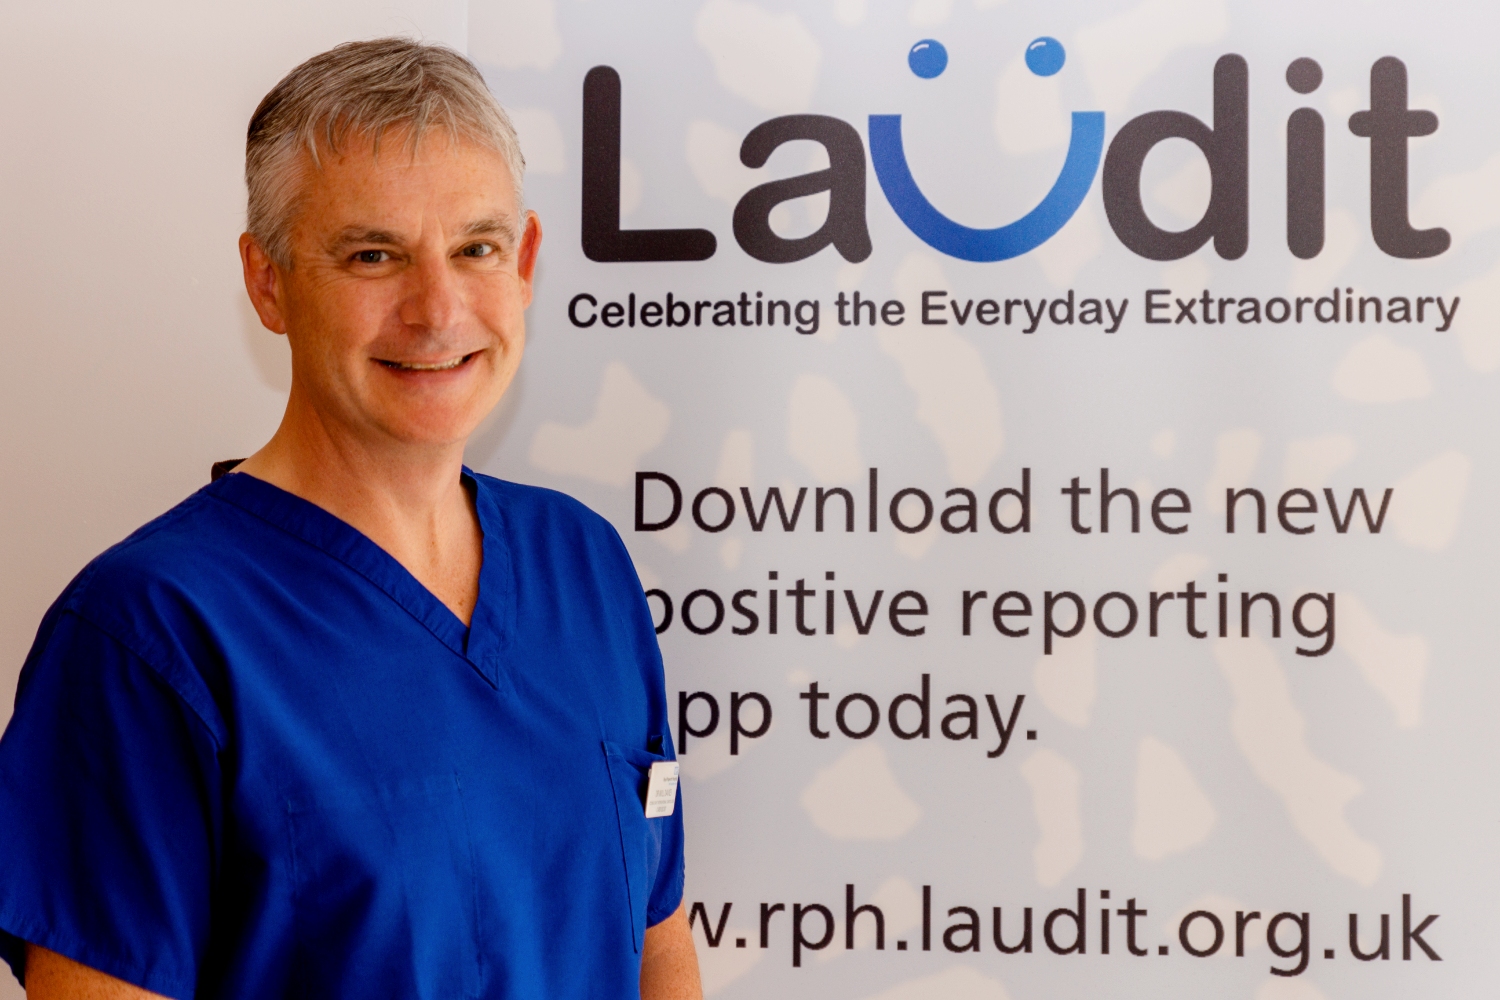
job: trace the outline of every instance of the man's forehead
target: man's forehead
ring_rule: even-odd
[[[518,231],[519,209],[509,171],[501,155],[485,147],[444,137],[435,141],[424,140],[416,145],[388,139],[377,148],[370,140],[346,145],[337,155],[321,157],[316,165],[309,158],[305,165],[301,220],[336,241],[397,242],[417,235],[410,231],[436,221],[450,234],[513,235]]]

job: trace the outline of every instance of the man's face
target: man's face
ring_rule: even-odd
[[[293,356],[294,406],[299,395],[331,434],[417,445],[447,445],[463,441],[498,401],[517,370],[524,343],[524,309],[529,305],[540,230],[534,214],[521,217],[509,171],[499,153],[437,133],[424,138],[413,153],[402,134],[384,135],[377,155],[371,141],[350,141],[342,153],[324,155],[321,170],[305,164],[299,208],[291,231],[292,268],[273,266],[242,240],[252,298],[267,327],[288,334]],[[264,295],[256,295],[255,263],[258,258]]]

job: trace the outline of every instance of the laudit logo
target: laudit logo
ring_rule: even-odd
[[[1069,149],[1057,180],[1035,208],[1013,223],[993,229],[973,229],[940,213],[927,199],[908,167],[898,114],[872,114],[868,119],[869,158],[888,203],[911,232],[937,251],[965,261],[996,262],[1020,256],[1047,242],[1073,216],[1091,188],[1103,154],[1103,201],[1109,223],[1118,240],[1137,255],[1156,261],[1180,260],[1211,241],[1220,258],[1240,259],[1249,246],[1249,68],[1243,56],[1226,53],[1214,65],[1212,125],[1182,111],[1156,110],[1130,119],[1115,134],[1104,154],[1104,112],[1073,112]],[[858,131],[846,121],[828,115],[800,114],[775,117],[751,129],[740,146],[742,164],[757,169],[785,142],[813,141],[826,149],[828,168],[759,185],[746,192],[734,209],[731,226],[737,243],[751,257],[769,263],[793,263],[831,246],[850,263],[867,259],[873,250],[866,219],[866,147]],[[621,229],[619,219],[622,80],[611,66],[596,66],[585,76],[583,90],[582,246],[586,256],[596,262],[699,261],[715,254],[718,240],[708,229]],[[1370,142],[1370,228],[1376,245],[1389,256],[1414,260],[1443,254],[1452,241],[1444,228],[1414,229],[1409,219],[1408,138],[1433,134],[1439,125],[1434,112],[1408,109],[1407,69],[1403,61],[1389,55],[1374,62],[1370,74],[1370,107],[1349,117],[1349,132]],[[1325,123],[1319,111],[1297,108],[1287,121],[1286,201],[1288,250],[1302,260],[1318,256],[1324,243]],[[1211,193],[1204,215],[1186,231],[1165,231],[1150,220],[1141,197],[1141,172],[1149,152],[1169,137],[1197,145],[1210,169]],[[769,213],[780,203],[827,191],[830,203],[822,226],[807,236],[786,239],[772,230]],[[930,80],[947,68],[947,52],[939,42],[927,38],[912,47],[907,60],[915,75]],[[1062,69],[1067,56],[1056,39],[1038,38],[1028,46],[1025,59],[1032,72],[1048,77]],[[1322,84],[1322,68],[1311,58],[1298,58],[1286,70],[1287,85],[1298,94],[1310,94]]]

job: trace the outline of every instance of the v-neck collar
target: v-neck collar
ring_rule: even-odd
[[[465,466],[462,471],[464,485],[471,492],[482,535],[482,559],[478,595],[468,627],[397,560],[357,529],[320,507],[270,483],[243,473],[228,473],[205,489],[210,495],[244,510],[335,558],[381,590],[454,653],[465,660],[496,690],[511,688],[503,668],[503,654],[512,633],[515,599],[514,575],[509,548],[503,541],[503,512],[492,491]]]

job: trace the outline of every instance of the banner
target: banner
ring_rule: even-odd
[[[1500,743],[1494,723],[1496,372],[1500,367],[1500,134],[1492,9],[1478,4],[1231,4],[1218,0],[707,2],[646,6],[557,1],[471,4],[469,50],[517,121],[529,165],[525,198],[546,230],[526,363],[501,415],[472,445],[477,469],[571,492],[612,520],[635,557],[663,645],[689,835],[687,895],[709,995],[852,998],[1244,997],[1265,1000],[1476,996],[1500,980],[1494,888]]]

